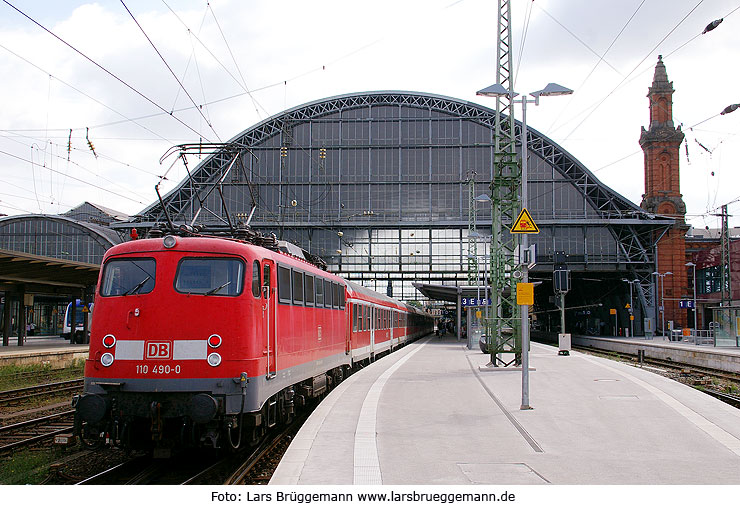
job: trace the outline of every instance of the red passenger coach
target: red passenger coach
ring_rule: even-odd
[[[431,331],[432,319],[423,312],[346,280],[308,262],[314,257],[273,238],[266,247],[241,240],[209,236],[171,236],[138,240],[115,246],[106,253],[97,288],[84,393],[75,399],[77,432],[88,447],[106,443],[134,449],[192,447],[236,448],[257,441],[266,428],[291,421],[296,409],[327,392],[354,369]]]

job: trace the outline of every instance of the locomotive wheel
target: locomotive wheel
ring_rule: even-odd
[[[249,433],[250,437],[248,445],[252,447],[256,446],[261,440],[264,432],[262,426],[256,426],[251,428],[251,430]]]
[[[284,392],[281,392],[278,398],[278,415],[280,423],[286,426],[293,422],[293,416],[288,409],[287,404],[285,397]]]

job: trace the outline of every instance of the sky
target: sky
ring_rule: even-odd
[[[0,113],[0,214],[62,213],[86,200],[133,216],[156,200],[155,185],[161,181],[163,193],[172,189],[187,173],[172,157],[159,161],[173,145],[202,141],[226,141],[270,116],[314,100],[362,91],[401,90],[438,94],[494,107],[495,101],[474,93],[495,82],[497,2],[490,0],[376,0],[372,3],[335,0],[165,0],[81,1],[0,0],[0,92],[4,101]],[[718,115],[727,106],[739,102],[740,0],[511,0],[515,91],[527,93],[554,82],[575,90],[572,96],[546,98],[526,111],[528,125],[551,138],[593,172],[600,181],[638,205],[644,192],[644,166],[639,141],[641,127],[649,124],[648,90],[660,54],[674,87],[674,121],[687,134],[680,152],[681,188],[690,225],[718,228],[720,205],[728,204],[729,214],[740,217],[740,112]],[[701,34],[711,21],[723,18],[717,29]],[[740,219],[732,217],[729,225],[740,226]]]

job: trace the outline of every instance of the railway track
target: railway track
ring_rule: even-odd
[[[290,442],[308,416],[307,414],[284,429],[269,433],[257,447],[223,457],[217,458],[212,450],[204,451],[191,451],[169,459],[154,459],[149,456],[138,456],[77,482],[78,485],[226,485],[267,483],[273,470]]]
[[[710,376],[733,382],[740,383],[740,375],[735,374],[724,371],[696,366],[677,362],[649,357],[644,357],[641,363],[643,363],[674,370],[684,371],[688,371],[692,373]],[[610,358],[619,357],[628,357],[631,361],[640,363],[638,355],[629,353],[619,352],[599,349],[593,347],[572,345],[572,349]]]
[[[740,395],[728,393],[705,387],[700,389],[707,394],[712,396],[733,406],[740,409]]]
[[[50,439],[59,434],[72,432],[73,428],[74,414],[74,410],[67,410],[62,412],[22,422],[0,427],[0,453],[4,453],[9,451],[28,446]]]
[[[76,370],[79,375],[82,375],[82,368],[57,368],[53,369],[47,369],[39,371],[23,371],[14,373],[10,373],[3,375],[2,380],[7,383],[11,384],[34,383],[38,383],[39,381],[50,382],[56,379],[61,379],[58,377],[68,376],[72,374],[72,370]]]
[[[138,456],[130,459],[80,481],[75,485],[130,485],[143,484],[154,476],[160,467],[158,466],[150,456]]]
[[[267,483],[274,469],[293,438],[307,418],[308,413],[295,421],[287,427],[270,434],[253,450],[234,457],[228,457],[215,463],[182,483],[182,485],[196,485],[210,484],[233,485]],[[268,470],[267,474],[263,474],[262,470]]]
[[[57,382],[11,390],[0,391],[0,407],[6,406],[14,406],[29,402],[35,399],[46,398],[57,395],[64,394],[73,394],[81,391],[84,382],[82,378]]]
[[[573,349],[591,354],[613,359],[624,358],[633,364],[647,364],[649,368],[654,368],[656,373],[666,375],[685,383],[692,385],[703,392],[737,408],[740,408],[740,395],[728,392],[724,392],[705,385],[710,381],[719,379],[732,384],[740,384],[740,375],[697,366],[679,363],[673,361],[647,357],[641,358],[634,354],[602,350],[596,348],[581,346],[572,346]]]

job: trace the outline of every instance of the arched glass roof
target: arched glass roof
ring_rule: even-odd
[[[243,220],[255,205],[251,226],[293,242],[324,258],[331,268],[358,282],[372,282],[377,290],[402,289],[411,281],[464,282],[467,274],[468,234],[474,214],[477,233],[490,233],[490,206],[470,202],[470,198],[488,192],[492,172],[495,111],[477,104],[443,96],[401,91],[385,91],[344,95],[311,102],[277,114],[245,130],[190,171],[189,176],[163,198],[168,214],[177,224],[194,222],[225,226],[227,217]],[[563,254],[572,270],[603,271],[634,270],[636,274],[650,275],[654,241],[673,221],[649,214],[599,181],[582,163],[541,133],[529,127],[529,208],[541,232],[529,240],[537,244],[537,271],[551,271],[556,253]],[[137,216],[137,224],[144,226],[166,222],[161,205],[154,204]],[[483,244],[477,244],[476,255],[486,255]],[[214,187],[221,180],[223,202]]]

